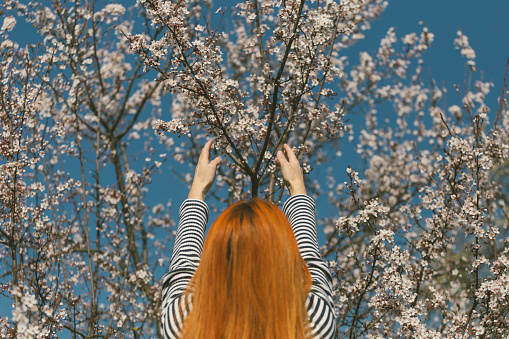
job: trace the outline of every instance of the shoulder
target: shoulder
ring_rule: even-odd
[[[326,339],[333,338],[335,330],[335,319],[334,310],[330,303],[324,298],[319,295],[313,293],[309,293],[306,302],[306,307],[309,321],[312,329],[312,333],[314,338],[321,338]]]
[[[167,306],[163,307],[163,312],[161,320],[161,327],[163,331],[163,337],[165,338],[176,339],[180,337],[184,322],[187,316],[192,308],[193,294],[180,294],[180,295],[171,300]]]

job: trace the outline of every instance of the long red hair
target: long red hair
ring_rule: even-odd
[[[205,242],[199,265],[184,293],[193,293],[192,309],[186,318],[183,328],[182,337],[187,339],[206,338],[236,339],[273,338],[305,339],[311,335],[305,304],[306,297],[311,287],[311,277],[305,262],[302,258],[289,221],[279,208],[270,202],[258,199],[236,202],[226,209],[212,225]]]

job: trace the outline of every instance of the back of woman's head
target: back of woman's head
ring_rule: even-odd
[[[277,206],[262,200],[255,199],[247,201],[240,201],[226,209],[213,224],[205,241],[199,267],[190,282],[186,293],[193,293],[192,310],[185,320],[182,338],[305,338],[309,326],[305,306],[305,300],[311,285],[311,277],[306,265],[301,256],[289,221]]]

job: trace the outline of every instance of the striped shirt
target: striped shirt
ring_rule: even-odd
[[[207,204],[201,200],[187,199],[182,204],[179,211],[179,223],[169,271],[163,278],[163,295],[161,326],[164,338],[178,339],[180,335],[184,321],[192,306],[192,295],[185,297],[182,293],[198,266],[204,242],[204,235],[209,212]],[[306,306],[309,320],[314,338],[333,338],[335,326],[335,319],[332,295],[332,279],[327,266],[320,254],[319,250],[313,199],[306,195],[294,195],[287,200],[283,207],[283,211],[290,221],[300,252],[308,267],[312,278],[312,286],[306,300]]]

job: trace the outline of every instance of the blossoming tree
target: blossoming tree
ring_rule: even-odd
[[[151,125],[140,116],[156,114],[161,101],[159,83],[143,77],[143,63],[129,56],[128,42],[120,32],[131,30],[132,22],[119,19],[126,14],[124,6],[111,4],[97,10],[93,2],[30,2],[6,1],[3,9],[2,44],[2,205],[2,277],[10,279],[2,287],[3,297],[12,299],[12,318],[2,318],[1,337],[60,337],[59,330],[76,337],[111,336],[137,336],[141,333],[157,334],[159,313],[160,287],[152,272],[165,264],[167,241],[171,239],[169,209],[160,204],[151,208],[144,203],[146,188],[154,171],[171,156],[163,156],[148,160],[154,152],[149,141],[152,133],[148,133],[147,145],[134,145],[143,130]],[[41,37],[40,45],[23,47],[9,39],[9,33],[20,20],[25,28],[32,27]],[[130,168],[139,156],[134,156],[133,148],[142,153],[142,162]],[[155,238],[156,229],[164,229],[161,237]],[[146,33],[155,38],[157,30]]]
[[[423,55],[435,38],[427,29],[399,37],[391,27],[374,53],[361,52],[356,60],[347,51],[359,41],[388,4],[380,0],[313,1],[297,0],[249,0],[223,10],[211,1],[189,0],[173,1],[143,0],[126,10],[122,5],[77,1],[4,1],[0,34],[1,69],[0,100],[1,139],[0,246],[1,304],[10,301],[12,309],[2,310],[0,336],[9,338],[88,337],[153,337],[159,335],[160,279],[168,263],[174,222],[169,215],[171,203],[150,205],[148,195],[151,182],[164,163],[188,162],[192,166],[205,139],[213,138],[215,151],[227,160],[220,168],[210,203],[219,207],[252,195],[279,203],[285,194],[274,156],[285,142],[295,146],[308,178],[308,191],[314,196],[327,196],[335,216],[318,219],[327,239],[322,249],[333,273],[338,338],[378,338],[397,337],[428,338],[505,337],[509,335],[508,216],[501,181],[495,180],[509,154],[509,117],[505,85],[497,103],[484,103],[493,84],[477,79],[475,53],[460,30],[454,44],[467,62],[470,83],[448,90],[422,78]],[[322,167],[352,143],[359,159],[329,169],[326,180],[314,177],[313,167]],[[40,44],[23,46],[8,36],[17,25],[31,26],[40,37]],[[180,136],[176,142],[168,131]]]

